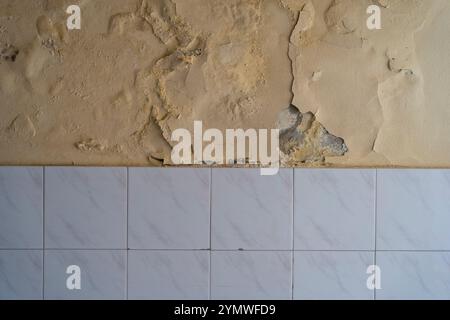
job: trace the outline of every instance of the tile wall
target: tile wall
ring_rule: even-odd
[[[260,176],[258,169],[183,169],[129,168],[0,167],[0,299],[450,299],[450,170],[434,170],[282,169],[277,176]],[[371,264],[379,266],[380,290],[367,289],[367,280],[371,275],[366,271]],[[70,266],[79,266],[81,289],[68,289],[71,273],[66,269]]]

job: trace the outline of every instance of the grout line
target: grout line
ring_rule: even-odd
[[[291,267],[291,297],[293,301],[294,299],[294,270],[295,256],[294,252],[295,246],[295,170],[296,169],[292,168],[292,218],[292,245],[291,250],[292,248],[291,257],[291,262],[292,260]]]
[[[204,251],[221,252],[374,252],[374,250],[359,249],[349,250],[317,249],[318,250],[296,249],[298,250],[282,249],[211,249],[190,249],[178,248],[158,249],[150,248],[146,249],[138,248],[130,248],[129,251],[175,251],[198,252]],[[46,248],[45,251],[116,251],[118,250],[123,251],[127,250],[123,248]],[[405,250],[377,250],[377,252],[395,252],[428,253],[450,253],[450,250]],[[42,248],[0,248],[0,251],[42,251]]]
[[[129,288],[128,290],[129,282],[129,169],[127,166],[126,171],[126,222],[126,300],[128,300],[128,294]]]
[[[129,250],[123,248],[46,248],[45,251],[124,251],[124,252]],[[138,249],[134,250],[131,251],[170,251],[172,250],[164,249]],[[43,250],[41,249],[17,249],[20,250]],[[187,250],[181,249],[183,250],[173,250],[176,251],[197,251],[195,250]],[[0,249],[0,251],[3,250],[8,250],[6,249]],[[10,250],[18,250],[16,249],[7,249]]]
[[[211,294],[212,288],[212,180],[213,170],[211,167],[210,169],[209,191],[209,215],[210,219],[209,228],[209,291],[208,296],[209,294],[209,300],[213,299]]]
[[[42,212],[43,216],[42,217],[43,225],[42,246],[42,299],[45,300],[45,247],[45,221],[46,205],[45,201],[46,175],[46,168],[44,165],[42,168],[43,179],[42,182],[42,191],[43,189],[42,196]]]
[[[375,192],[374,208],[375,212],[374,213],[374,250],[375,248],[374,255],[374,265],[377,266],[377,230],[378,232],[377,226],[378,218],[377,220],[378,208],[378,169],[375,169],[375,187],[374,194]],[[375,288],[373,293],[374,299],[375,300],[377,300],[377,289]]]
[[[375,187],[374,194],[375,192],[374,203],[374,245],[375,253],[377,250],[377,233],[378,211],[378,169],[375,169]]]
[[[42,252],[44,250],[41,248],[0,248],[0,251],[38,251]]]
[[[411,253],[450,253],[450,250],[424,250],[420,249],[420,250],[407,249],[391,250],[377,249],[376,253],[377,252],[388,252]]]
[[[291,257],[292,261],[291,270],[291,300],[294,300],[294,291],[295,287],[294,282],[295,278],[294,272],[295,256],[295,252],[293,251],[291,251]]]
[[[373,250],[359,249],[351,250],[333,250],[329,249],[317,250],[304,250],[300,249],[296,250],[278,249],[214,249],[158,249],[131,249],[127,250],[123,248],[46,248],[45,251],[153,251],[157,252],[159,251],[200,252],[204,251],[219,252],[372,252],[376,252]],[[450,253],[450,250],[419,250],[407,249],[391,250],[377,249],[376,253],[377,252],[404,253]],[[0,248],[0,252],[3,251],[43,251],[43,248]]]

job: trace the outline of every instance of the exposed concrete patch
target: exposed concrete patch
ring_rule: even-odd
[[[325,162],[326,157],[343,156],[348,150],[344,140],[329,133],[323,125],[318,122],[313,113],[301,113],[295,105],[291,105],[279,115],[278,126],[280,129],[280,150],[283,155],[283,165],[293,165],[302,163]]]

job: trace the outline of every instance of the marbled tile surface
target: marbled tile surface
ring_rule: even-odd
[[[209,251],[146,251],[142,250],[136,251],[131,250],[129,253],[129,299],[168,299],[193,300],[200,299],[204,300],[209,298],[210,255]]]
[[[118,300],[126,298],[127,264],[126,250],[46,250],[44,258],[45,267],[44,284],[45,292],[44,290],[45,299],[62,299],[66,300],[91,299],[111,299]],[[81,290],[68,290],[66,281],[71,274],[67,272],[69,266],[76,266],[80,267]]]
[[[267,299],[272,300],[277,299],[288,300],[292,298],[292,252],[260,251],[220,251],[211,253],[211,298],[217,300],[226,299],[237,299],[262,300]]]
[[[1,167],[0,175],[0,299],[126,299],[243,299],[374,299],[450,299],[450,170],[327,170],[284,169],[276,176],[261,176],[258,169],[213,169],[61,168],[29,168]],[[381,268],[381,290],[374,291],[367,289],[367,267],[374,262]],[[80,265],[82,291],[67,290],[66,283],[68,278],[67,269],[71,265]],[[131,250],[127,253],[127,241]]]
[[[321,169],[317,170],[301,169],[294,170],[295,180],[294,210],[295,232],[294,246],[296,250],[375,250],[375,182],[376,174],[375,170],[338,170]]]
[[[212,224],[212,249],[283,250],[292,249],[292,187],[293,171],[288,169],[282,169],[276,176],[261,176],[259,169],[213,169],[212,202],[212,210],[211,214]]]
[[[369,276],[367,273],[368,267],[374,265],[374,252],[349,252],[324,251],[320,252],[295,252],[294,257],[294,299],[309,300],[373,300],[374,298],[374,291],[367,288],[367,279]]]
[[[0,248],[43,248],[43,168],[36,167],[34,168],[16,168],[2,167],[0,170]]]
[[[129,178],[129,247],[135,249],[205,249],[210,247],[210,169],[175,169],[171,170],[161,169],[154,169],[136,168],[130,169]]]
[[[450,250],[450,170],[381,170],[378,175],[378,204],[377,245],[379,250]]]
[[[381,269],[381,290],[377,291],[377,299],[398,299],[402,300],[406,299],[415,300],[450,300],[450,252],[377,252],[377,263]]]
[[[127,177],[126,168],[58,168],[46,168],[45,175],[46,179],[45,190],[45,248],[69,249],[109,249],[126,249],[127,219]]]
[[[43,281],[42,277],[43,271],[43,254],[41,250],[0,250],[0,300],[15,300],[19,299],[34,300],[38,300],[43,299]]]

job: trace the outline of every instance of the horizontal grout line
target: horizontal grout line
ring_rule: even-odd
[[[66,251],[108,251],[115,250],[115,251],[119,250],[123,251],[127,251],[127,249],[125,248],[107,248],[103,249],[97,248],[0,248],[0,251],[51,251],[59,251],[57,250]]]
[[[246,249],[242,250],[238,249],[148,249],[104,248],[36,248],[0,248],[0,251],[156,251],[154,252],[163,251],[182,251],[191,252],[189,251],[198,252],[207,251],[216,252],[395,252],[438,253],[450,253],[450,250],[356,250],[334,250],[330,249],[318,250],[304,250],[266,249],[268,250],[260,249]]]
[[[236,252],[244,252],[248,251],[255,252],[373,252],[376,250],[302,250],[282,249],[214,249],[210,251],[223,252],[230,252],[228,251]]]
[[[40,248],[0,248],[0,251],[43,251],[46,249]]]
[[[431,253],[435,252],[437,253],[441,252],[443,253],[450,252],[450,250],[381,250],[377,249],[376,252],[420,252],[418,253],[422,252],[425,253],[429,252]]]

